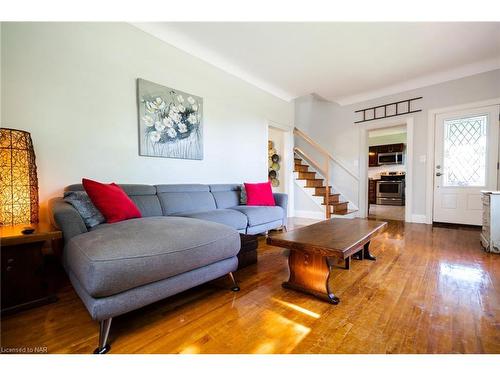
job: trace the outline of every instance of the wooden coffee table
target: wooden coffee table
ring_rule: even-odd
[[[334,218],[288,232],[270,236],[266,239],[269,245],[290,249],[288,260],[290,275],[288,281],[281,284],[285,287],[314,295],[333,304],[337,304],[341,301],[331,290],[329,281],[331,272],[336,260],[344,261],[345,268],[349,269],[351,256],[356,259],[361,259],[375,260],[376,258],[370,254],[369,247],[371,239],[386,230],[387,223],[362,219],[340,219]]]

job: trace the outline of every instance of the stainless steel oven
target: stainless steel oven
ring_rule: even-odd
[[[378,154],[378,164],[381,165],[403,164],[403,153],[401,152],[393,152],[389,153],[382,153]]]
[[[404,173],[396,174],[389,173],[381,176],[381,180],[377,181],[376,190],[376,203],[382,205],[405,205],[405,177]]]

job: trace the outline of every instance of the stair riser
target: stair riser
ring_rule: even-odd
[[[315,179],[316,177],[316,173],[314,172],[298,172],[298,178],[301,179]]]
[[[321,180],[307,180],[305,186],[308,187],[319,187],[323,186],[323,181]]]
[[[326,190],[326,188],[324,187],[316,187],[315,192],[316,195],[324,195]]]
[[[330,204],[337,203],[341,200],[340,199],[339,195],[332,195],[334,196],[330,196],[329,202]],[[322,204],[325,204],[326,202],[326,200],[323,195],[323,200]]]
[[[297,172],[308,172],[308,166],[299,164],[296,164],[295,167],[294,171]]]
[[[346,203],[342,203],[332,206],[331,207],[331,212],[335,214],[340,214],[347,211],[348,209],[348,202],[344,202]]]

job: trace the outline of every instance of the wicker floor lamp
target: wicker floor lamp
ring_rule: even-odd
[[[37,223],[39,206],[38,195],[38,182],[34,151],[30,133],[16,129],[0,128],[0,225],[11,225]]]

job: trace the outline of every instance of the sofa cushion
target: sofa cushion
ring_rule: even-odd
[[[214,197],[218,209],[219,208],[228,208],[236,206],[240,204],[241,185],[233,184],[216,184],[214,185],[210,185],[210,191]]]
[[[142,217],[141,213],[135,204],[124,191],[124,190],[114,183],[106,184],[83,178],[82,183],[92,202],[102,214],[106,218],[106,222],[113,223],[134,218],[138,218]]]
[[[172,185],[156,185],[158,197],[162,207],[163,215],[173,215],[186,212],[205,211],[216,209],[216,205],[213,195],[210,193],[208,185],[194,184],[176,184]]]
[[[215,209],[217,210],[201,211],[177,214],[176,216],[188,217],[203,220],[205,220],[222,224],[229,226],[237,230],[246,229],[248,222],[247,216],[239,211],[228,209]]]
[[[244,183],[245,187],[246,194],[247,200],[246,205],[264,206],[275,206],[274,197],[272,191],[271,182],[270,181],[263,183]]]
[[[105,297],[201,267],[235,256],[240,250],[240,238],[237,231],[225,225],[213,222],[183,217],[150,217],[130,220],[112,224],[102,224],[90,232],[73,237],[65,248],[65,265],[76,276],[87,293],[93,297]]]
[[[156,192],[156,187],[152,185],[134,184],[121,184],[119,185],[137,206],[143,217],[160,216],[163,214]],[[66,187],[64,192],[77,191],[84,191],[83,184],[74,184]]]
[[[248,219],[248,223],[250,227],[267,223],[272,222],[278,220],[283,220],[284,212],[282,208],[278,206],[238,206],[231,208],[246,215]]]
[[[72,205],[78,212],[82,218],[87,228],[91,228],[98,225],[103,223],[106,221],[104,217],[101,213],[95,206],[90,199],[87,193],[83,191],[70,191],[64,193],[64,201]]]

